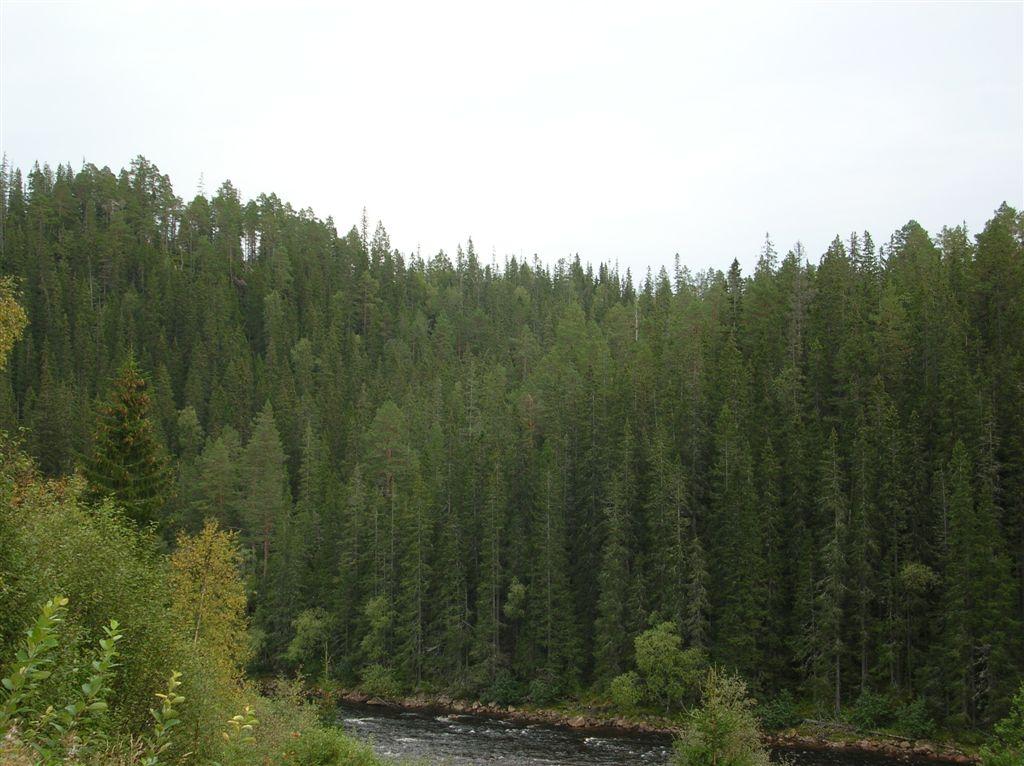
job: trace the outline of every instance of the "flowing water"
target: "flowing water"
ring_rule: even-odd
[[[349,733],[371,742],[379,754],[433,766],[468,766],[478,764],[500,764],[506,766],[601,766],[663,765],[670,763],[671,741],[667,736],[626,734],[608,731],[585,731],[542,725],[533,725],[471,715],[396,711],[366,706],[344,704],[337,709],[337,723]],[[786,751],[785,757],[797,766],[894,766],[901,761],[873,756],[826,752]]]

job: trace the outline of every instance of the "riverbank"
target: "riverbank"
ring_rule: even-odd
[[[342,702],[407,711],[471,715],[505,720],[523,724],[539,724],[580,730],[611,731],[627,734],[657,734],[675,736],[679,730],[677,722],[670,718],[652,715],[634,716],[617,716],[598,709],[557,709],[528,706],[499,706],[478,701],[457,699],[443,695],[430,696],[421,694],[396,698],[376,697],[357,690],[330,690],[316,689],[315,694],[325,704]],[[976,764],[978,759],[951,745],[925,740],[914,740],[892,736],[863,736],[855,732],[817,725],[806,725],[796,728],[767,734],[765,740],[770,747],[779,749],[826,750],[872,754],[905,761],[965,764]]]

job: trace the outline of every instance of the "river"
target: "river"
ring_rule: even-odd
[[[638,764],[662,765],[670,763],[671,741],[667,736],[633,735],[607,731],[585,731],[542,725],[531,725],[471,715],[397,711],[367,706],[344,704],[337,709],[337,724],[358,738],[370,741],[379,755],[412,760],[425,766],[468,766],[478,764],[500,764],[507,766],[631,766]],[[795,766],[895,766],[902,762],[883,757],[830,752],[786,751],[785,755]]]

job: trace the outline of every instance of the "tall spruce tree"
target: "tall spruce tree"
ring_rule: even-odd
[[[286,468],[286,457],[280,440],[272,406],[268,401],[254,421],[251,436],[242,454],[242,474],[246,485],[242,500],[241,516],[245,532],[243,539],[250,547],[260,581],[265,584],[275,541],[291,512],[291,495]]]
[[[845,609],[848,571],[847,554],[849,514],[848,502],[844,492],[842,472],[839,462],[838,439],[835,429],[832,429],[822,458],[818,510],[822,523],[820,578],[817,588],[816,615],[811,636],[819,677],[830,690],[834,716],[839,717],[842,701],[842,672],[848,648],[845,644]]]
[[[167,500],[172,478],[164,446],[157,441],[149,416],[150,404],[146,382],[139,370],[133,354],[129,353],[113,382],[109,397],[98,413],[92,451],[82,465],[93,498],[99,499],[110,497],[124,509],[129,518],[142,525],[160,521],[160,512]]]
[[[636,492],[632,466],[633,439],[630,426],[627,422],[617,460],[617,465],[609,480],[609,486],[606,491],[604,542],[598,580],[600,587],[597,618],[595,625],[595,671],[599,679],[608,680],[622,671],[631,653],[630,627],[633,621],[630,614],[630,588],[632,581],[631,552],[633,537],[630,524]]]

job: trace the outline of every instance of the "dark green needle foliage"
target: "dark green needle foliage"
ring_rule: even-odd
[[[1004,203],[976,235],[960,226],[930,233],[912,220],[883,241],[863,231],[835,238],[822,253],[757,241],[726,270],[691,271],[682,264],[640,276],[609,264],[479,256],[470,240],[450,252],[408,253],[393,248],[384,226],[365,219],[348,228],[265,193],[247,200],[228,182],[212,194],[180,199],[152,163],[140,157],[121,173],[93,166],[2,170],[0,283],[10,356],[0,371],[0,426],[27,429],[24,443],[48,477],[70,474],[77,454],[95,496],[111,495],[138,523],[162,522],[167,541],[212,517],[239,534],[260,672],[304,670],[343,684],[547,700],[591,689],[653,708],[678,710],[688,696],[651,688],[634,650],[637,636],[660,637],[668,657],[696,657],[743,677],[758,700],[789,699],[804,714],[849,719],[858,701],[880,700],[893,725],[987,728],[1008,714],[1024,665],[1024,217]],[[12,313],[15,296],[29,319]]]
[[[159,514],[168,498],[171,482],[171,474],[163,445],[158,441],[150,418],[151,404],[147,383],[140,373],[133,354],[129,353],[113,382],[108,401],[99,410],[91,455],[84,461],[83,470],[93,496],[98,500],[109,496],[140,526],[160,520]]]

